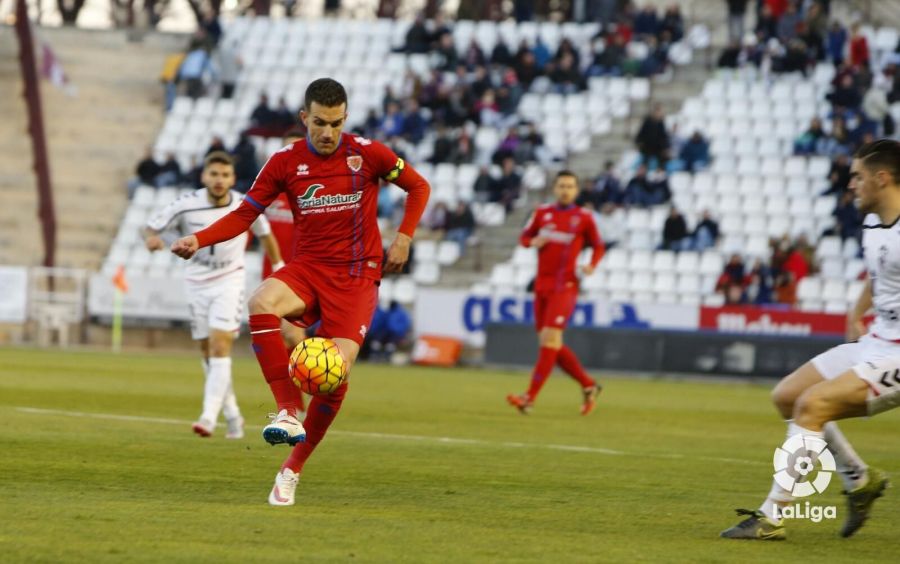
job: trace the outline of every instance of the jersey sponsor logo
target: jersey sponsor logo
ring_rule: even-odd
[[[549,224],[540,230],[539,235],[551,242],[566,244],[566,245],[572,243],[575,238],[575,234],[556,230],[555,228],[555,224]]]
[[[308,175],[309,173],[309,165],[305,164],[299,164],[297,167],[296,171],[296,175]]]
[[[315,209],[317,213],[341,211],[358,207],[363,194],[363,192],[359,191],[349,194],[329,194],[317,196],[318,192],[326,188],[324,184],[311,184],[303,195],[297,197],[297,204],[300,209],[308,213]]]
[[[358,172],[362,169],[363,160],[362,156],[358,155],[347,157],[346,161],[349,168],[354,172]]]

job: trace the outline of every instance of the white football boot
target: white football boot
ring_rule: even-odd
[[[201,418],[192,424],[192,431],[199,436],[206,438],[212,436],[214,429],[215,425],[210,421],[206,419]]]
[[[282,409],[278,414],[273,416],[273,422],[263,428],[262,434],[265,441],[272,445],[285,443],[291,446],[301,442],[305,442],[306,432],[303,426],[299,420],[284,409]]]
[[[275,506],[292,506],[295,502],[295,492],[299,479],[299,473],[293,472],[290,468],[285,468],[276,475],[274,484],[268,498],[268,504]]]
[[[227,420],[227,430],[225,436],[226,439],[240,439],[244,438],[244,418],[239,416],[232,419]]]

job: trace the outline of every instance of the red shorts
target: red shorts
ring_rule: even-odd
[[[365,339],[378,303],[378,289],[379,281],[368,278],[350,276],[347,268],[324,267],[299,261],[292,261],[270,276],[287,284],[291,289],[307,305],[304,314],[298,318],[286,318],[291,322],[302,327],[308,327],[321,319],[320,335],[329,338],[344,338],[352,340],[361,346]]]
[[[564,329],[576,306],[578,295],[578,287],[557,291],[543,291],[535,293],[534,306],[534,312],[535,324],[538,331],[546,327],[558,329]]]

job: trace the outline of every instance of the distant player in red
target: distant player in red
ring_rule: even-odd
[[[293,505],[300,470],[340,410],[347,388],[346,382],[330,395],[313,397],[303,424],[297,419],[300,392],[289,376],[289,358],[280,334],[281,319],[298,319],[307,326],[321,319],[320,335],[333,339],[350,367],[355,361],[378,303],[378,287],[382,272],[398,272],[408,260],[412,236],[427,203],[430,188],[426,180],[383,144],[342,132],[347,116],[347,96],[342,84],[327,78],[313,81],[306,90],[303,110],[299,114],[308,132],[306,139],[284,147],[268,160],[239,208],[204,230],[174,242],[172,252],[186,259],[202,248],[241,234],[282,192],[288,195],[295,225],[295,250],[289,263],[263,281],[249,302],[252,345],[263,373],[277,402],[278,414],[262,431],[267,443],[296,445],[277,475],[268,499],[271,505]],[[377,199],[380,178],[392,182],[408,193],[404,217],[383,263],[382,239],[377,222]]]
[[[506,400],[522,413],[527,414],[553,368],[557,364],[581,385],[583,393],[582,415],[586,415],[592,411],[601,388],[585,371],[574,352],[563,344],[563,331],[575,308],[579,290],[579,278],[576,272],[578,256],[585,245],[591,246],[593,251],[590,263],[579,268],[582,274],[591,275],[604,254],[604,246],[591,213],[574,204],[579,192],[578,178],[570,171],[561,171],[555,178],[553,189],[556,200],[554,204],[539,206],[532,215],[520,238],[521,245],[538,249],[538,271],[534,286],[534,315],[540,343],[539,356],[533,371],[530,387],[523,395],[509,395]]]

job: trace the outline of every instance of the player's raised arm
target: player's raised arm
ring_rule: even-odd
[[[425,210],[430,194],[430,187],[426,179],[386,147],[379,145],[378,157],[389,164],[382,178],[396,185],[407,192],[407,197],[403,217],[396,236],[388,251],[384,271],[389,272],[399,272],[408,260],[411,242],[418,224]]]
[[[266,163],[239,207],[208,227],[191,235],[179,239],[172,244],[171,251],[178,256],[185,259],[189,259],[201,248],[231,239],[248,230],[255,220],[278,195],[282,190],[280,153],[276,153]]]

